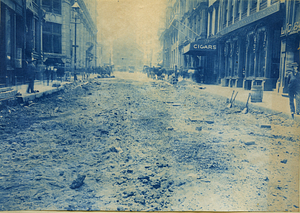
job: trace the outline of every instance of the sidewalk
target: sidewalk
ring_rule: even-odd
[[[291,115],[289,103],[289,99],[287,96],[283,96],[275,91],[263,91],[263,97],[262,102],[251,102],[251,98],[249,99],[248,106],[249,110],[253,109],[266,112],[272,114],[277,114],[284,118],[291,119]],[[224,103],[219,103],[225,106],[226,98],[230,99],[233,92],[233,90],[238,93],[235,100],[234,105],[243,108],[245,108],[248,96],[251,90],[244,90],[243,88],[223,87],[220,85],[214,85],[200,84],[194,83],[196,89],[198,86],[205,87],[205,89],[201,89],[201,91],[216,95],[217,96],[224,97]],[[295,121],[300,122],[300,115],[295,115]]]
[[[18,100],[22,102],[26,102],[34,100],[34,99],[42,97],[44,95],[51,94],[59,91],[63,89],[65,85],[69,84],[74,83],[74,79],[73,77],[68,81],[60,81],[58,80],[50,81],[48,86],[46,80],[42,81],[43,80],[35,80],[34,86],[34,90],[39,92],[33,93],[27,93],[28,84],[24,84],[15,86],[1,88],[0,91],[0,105],[6,105],[10,99]],[[89,79],[95,78],[98,74],[90,74]],[[82,80],[82,76],[81,75],[77,75],[78,81]],[[53,87],[53,84],[58,84],[61,86],[57,87]]]
[[[22,98],[23,102],[27,102],[43,96],[44,95],[52,94],[61,90],[64,88],[64,85],[69,84],[74,82],[68,82],[64,81],[60,82],[61,81],[55,81],[49,82],[49,86],[47,86],[47,82],[45,81],[35,80],[34,86],[34,90],[39,92],[33,93],[27,93],[27,91],[28,85],[24,84],[22,85],[12,86],[13,90],[17,90],[20,95],[19,97]],[[62,85],[58,87],[52,87],[52,86],[54,83]]]

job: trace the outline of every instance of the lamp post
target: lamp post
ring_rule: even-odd
[[[78,46],[77,43],[77,16],[79,12],[80,8],[80,7],[76,0],[72,7],[73,12],[74,10],[75,26],[75,37],[74,39],[75,45],[72,46],[75,48],[74,53],[75,53],[74,58],[74,81],[78,80],[77,79],[76,69],[77,57],[77,52],[76,50]]]

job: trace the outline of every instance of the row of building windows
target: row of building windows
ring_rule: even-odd
[[[265,9],[267,7],[268,1],[266,0],[253,0],[249,1],[241,0],[224,0],[220,5],[212,6],[209,8],[208,15],[209,20],[208,21],[208,36],[214,35],[214,34],[218,33],[218,31],[226,27],[231,25],[236,22],[248,16],[248,9],[249,11],[249,15],[253,14],[259,10]],[[279,1],[277,0],[271,0],[271,5]],[[223,9],[223,11],[220,11],[219,8],[221,5]],[[293,2],[295,1],[290,1]]]
[[[58,14],[61,14],[61,0],[42,0],[42,5],[43,7],[46,11],[47,12]]]
[[[51,53],[58,53],[58,54],[62,53],[62,45],[61,47],[62,41],[62,26],[63,25],[54,23],[46,22],[43,26],[43,48],[44,52]]]

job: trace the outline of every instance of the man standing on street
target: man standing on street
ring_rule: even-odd
[[[297,93],[299,92],[299,78],[298,69],[298,65],[296,62],[291,64],[292,72],[289,73],[287,81],[288,83],[289,101],[291,113],[292,118],[294,118],[295,110],[295,108],[294,99],[296,99],[296,102],[299,96]]]
[[[36,71],[35,60],[31,60],[30,62],[29,60],[27,67],[26,66],[26,71],[29,82],[27,90],[27,93],[34,93],[34,85],[35,75]]]

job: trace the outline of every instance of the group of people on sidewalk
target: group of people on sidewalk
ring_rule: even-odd
[[[300,75],[298,69],[298,64],[295,62],[291,64],[292,71],[289,73],[287,79],[288,85],[289,101],[291,113],[292,118],[294,119],[294,116],[295,112],[298,116],[300,113]],[[296,108],[295,105],[295,101],[296,103]]]

